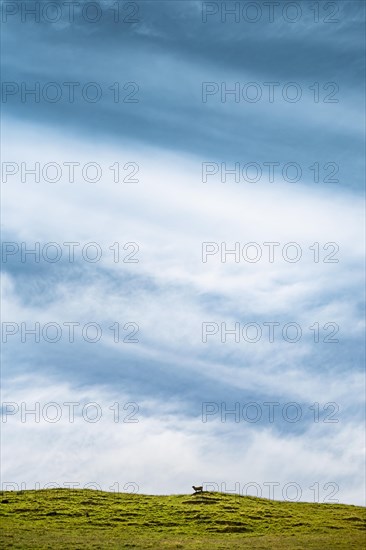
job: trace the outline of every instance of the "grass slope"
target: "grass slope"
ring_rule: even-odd
[[[365,509],[357,506],[336,504],[291,503],[218,493],[206,493],[194,495],[151,496],[147,495],[110,493],[89,490],[50,489],[44,490],[0,493],[1,547],[21,549],[123,549],[227,549],[244,548],[273,550],[282,549],[338,550],[363,549],[366,543],[365,518]]]

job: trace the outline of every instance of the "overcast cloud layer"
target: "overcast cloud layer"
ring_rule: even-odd
[[[24,13],[24,2],[3,3],[2,63],[3,331],[3,426],[2,483],[32,488],[50,483],[96,484],[108,490],[136,490],[145,493],[184,493],[197,483],[267,497],[364,503],[364,372],[363,262],[364,86],[364,2],[352,1],[318,4],[319,15],[310,9],[309,2],[280,3],[272,15],[257,1],[258,18],[240,2],[237,16],[226,16],[221,2],[145,1],[120,4],[119,22],[112,1],[99,2],[83,13],[86,3],[80,1],[72,20],[67,12],[44,11],[48,2],[41,2],[39,22]],[[39,323],[40,337],[25,332]],[[96,89],[103,93],[95,102],[90,99]],[[223,165],[237,172],[224,174]],[[99,22],[88,21],[97,13]]]

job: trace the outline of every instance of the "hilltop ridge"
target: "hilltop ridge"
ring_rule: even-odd
[[[364,548],[366,540],[365,521],[365,508],[351,505],[277,501],[254,497],[205,492],[191,495],[169,495],[165,496],[104,492],[92,490],[64,489],[2,492],[0,496],[0,513],[2,528],[0,542],[4,548],[25,549],[35,548],[82,549],[110,548],[161,549],[185,548],[190,549],[230,549],[234,548],[273,549],[316,549],[343,550]]]

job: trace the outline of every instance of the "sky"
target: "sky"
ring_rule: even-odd
[[[159,494],[188,493],[195,484],[214,490],[279,499],[364,504],[364,260],[364,1],[325,2],[211,2],[171,0],[48,2],[2,1],[2,403],[2,488],[30,489],[52,485]]]

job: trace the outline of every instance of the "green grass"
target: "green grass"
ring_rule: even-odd
[[[34,491],[0,492],[1,547],[8,549],[123,549],[227,549],[244,548],[272,550],[283,549],[336,550],[363,549],[366,543],[365,518],[365,509],[357,506],[336,504],[291,503],[217,493],[206,493],[195,495],[151,496],[147,495],[110,493],[89,490],[50,489]]]

